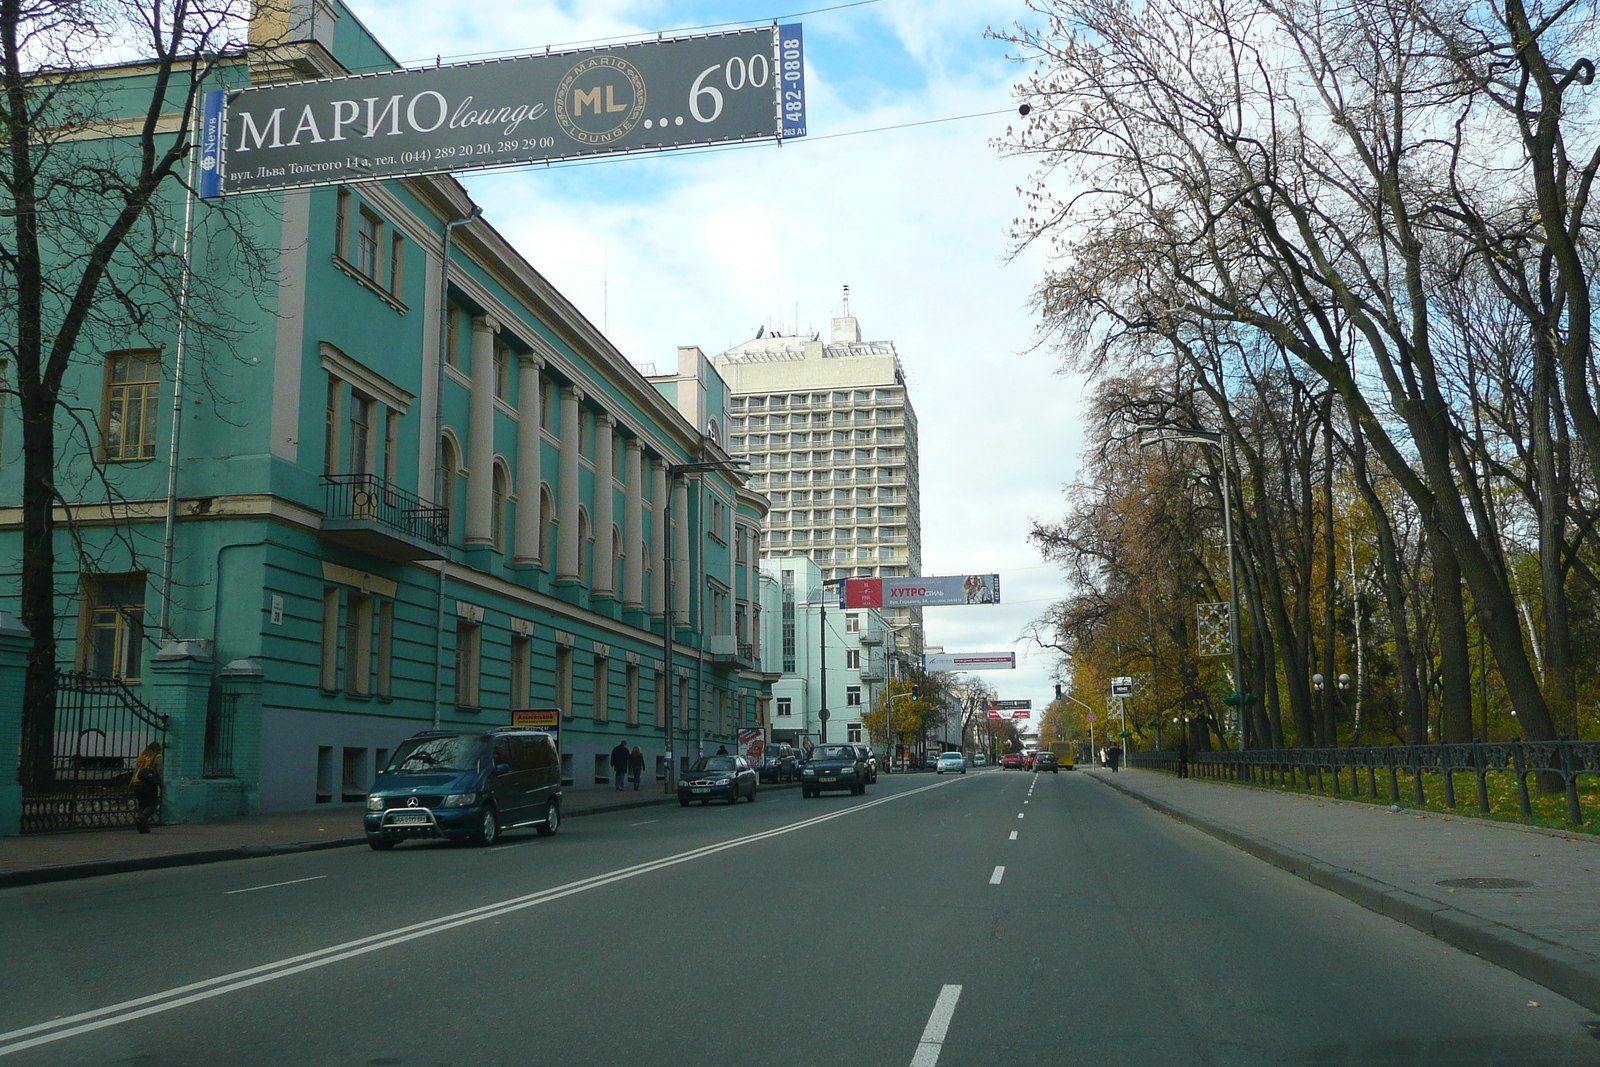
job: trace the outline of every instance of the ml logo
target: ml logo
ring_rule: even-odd
[[[555,116],[562,130],[575,141],[583,145],[599,146],[613,143],[634,129],[644,114],[646,103],[646,90],[643,77],[633,65],[616,56],[600,55],[585,58],[572,67],[559,83],[555,103]]]

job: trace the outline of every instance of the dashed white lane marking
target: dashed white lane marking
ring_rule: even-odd
[[[651,820],[647,820],[630,824],[630,828],[646,825],[659,822],[659,819],[653,819]]]
[[[228,891],[223,895],[232,895],[251,892],[271,888],[324,879],[329,876],[323,875],[303,878]]]
[[[943,986],[928,1020],[911,1063],[911,1067],[936,1067],[945,1037],[963,986],[948,984]]]
[[[1025,817],[1024,813],[1018,813],[1017,817],[1018,819],[1022,819]]]
[[[1018,831],[1011,831],[1010,834],[1009,840],[1018,840]]]
[[[1003,878],[1005,867],[1002,865],[997,865],[994,869],[989,880],[989,884],[994,885],[1000,884]]]

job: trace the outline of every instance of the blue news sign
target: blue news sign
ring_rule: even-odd
[[[804,64],[801,27],[794,24],[476,63],[251,87],[206,98],[201,154],[203,196],[472,170],[526,163],[805,136]]]

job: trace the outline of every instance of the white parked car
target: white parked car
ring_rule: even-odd
[[[936,773],[941,774],[950,771],[964,774],[966,770],[965,760],[961,752],[944,752],[938,758],[936,764]]]

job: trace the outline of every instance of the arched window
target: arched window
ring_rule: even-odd
[[[539,557],[545,570],[553,574],[555,566],[555,549],[559,519],[548,483],[541,483],[539,502],[541,521],[539,525],[540,531]]]
[[[612,545],[614,546],[615,556],[613,567],[613,589],[620,594],[624,590],[625,578],[625,563],[627,556],[627,548],[619,527],[614,526],[612,533]]]
[[[506,516],[509,478],[503,464],[496,462],[493,467],[492,482],[492,502],[491,525],[492,541],[495,549],[503,553],[505,549]]]
[[[441,438],[440,449],[440,476],[441,498],[439,502],[446,509],[447,539],[454,541],[457,531],[457,488],[459,468],[459,454],[452,436],[446,435]]]
[[[587,587],[591,584],[594,544],[594,540],[587,510],[580,507],[578,514],[578,542],[580,555],[579,574],[580,584]]]

